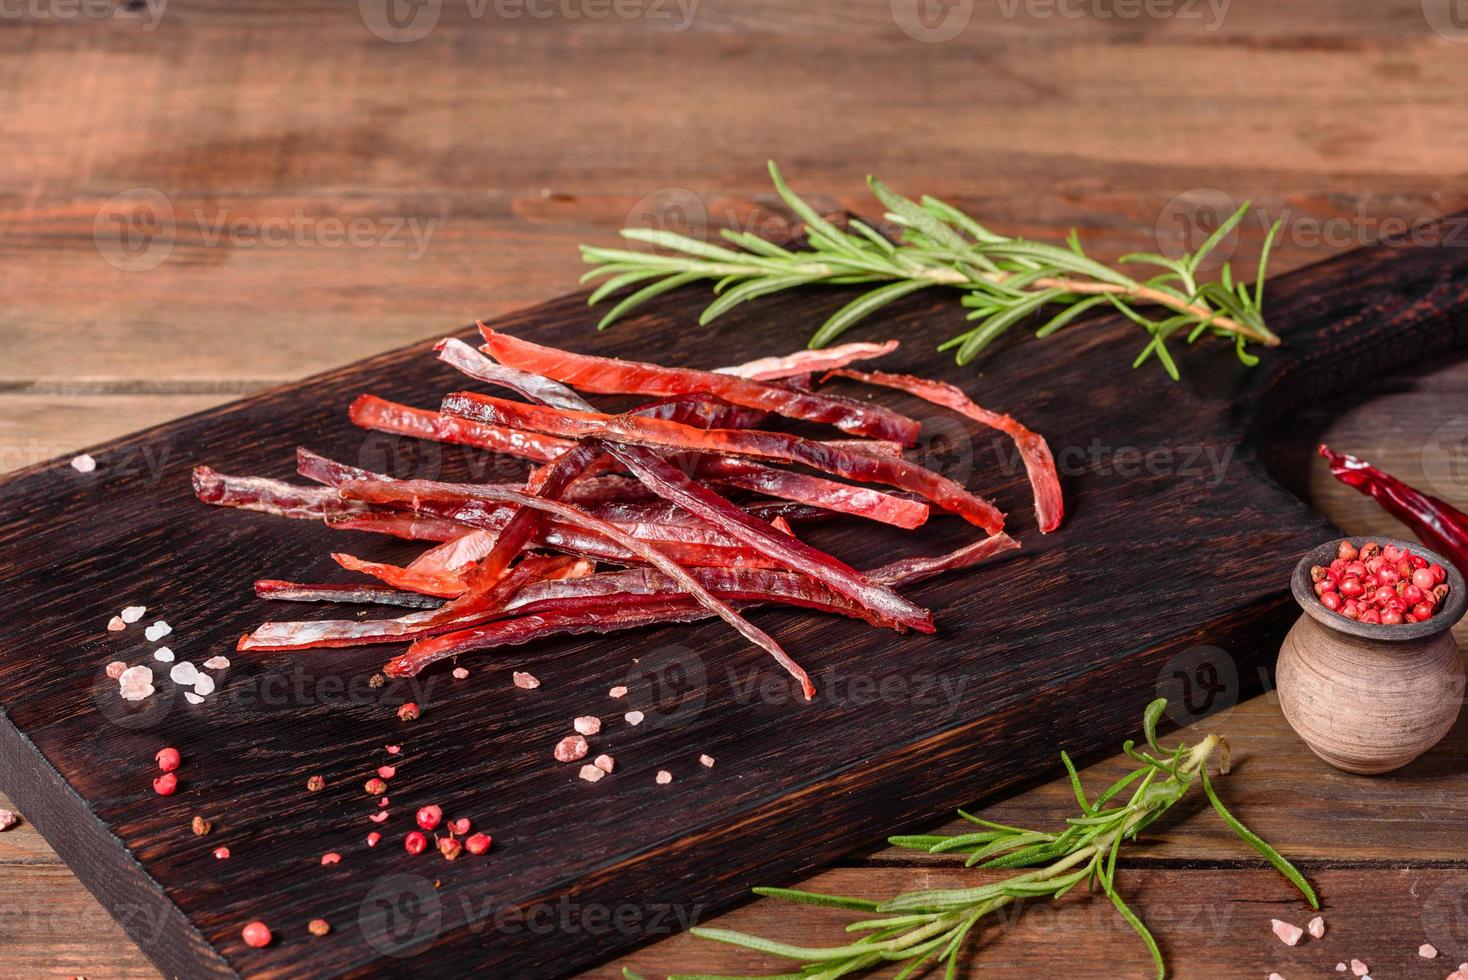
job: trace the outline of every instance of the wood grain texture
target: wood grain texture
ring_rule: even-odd
[[[189,498],[188,470],[201,462],[270,475],[291,471],[290,445],[305,444],[369,468],[454,477],[475,461],[453,451],[396,453],[393,442],[353,431],[341,408],[359,390],[420,403],[463,383],[419,345],[97,448],[97,474],[44,465],[7,482],[0,540],[28,546],[3,573],[7,588],[35,602],[0,626],[0,643],[29,665],[0,679],[10,786],[64,857],[97,851],[84,876],[116,907],[148,906],[168,896],[157,937],[132,933],[163,968],[198,975],[384,972],[405,952],[431,948],[438,964],[477,963],[513,973],[562,972],[620,950],[676,916],[717,907],[743,895],[752,874],[794,875],[933,811],[967,801],[976,777],[995,793],[1049,762],[1057,739],[1083,752],[1109,747],[1136,727],[1136,706],[1208,664],[1234,700],[1255,683],[1294,608],[1276,569],[1329,532],[1318,517],[1268,479],[1245,437],[1295,394],[1289,362],[1324,364],[1342,343],[1383,367],[1468,342],[1468,249],[1426,247],[1360,251],[1277,280],[1273,314],[1287,343],[1255,377],[1227,369],[1227,347],[1199,350],[1183,384],[1154,372],[1112,386],[1090,377],[1071,351],[1117,360],[1136,343],[1129,325],[1114,316],[1083,325],[1071,344],[1001,350],[984,399],[999,408],[1023,401],[1027,420],[1048,434],[1066,479],[1070,521],[997,570],[924,584],[911,592],[945,624],[934,639],[875,635],[865,625],[773,611],[759,617],[797,652],[811,650],[820,695],[808,706],[753,653],[712,623],[648,631],[616,642],[569,640],[475,658],[479,682],[445,693],[445,670],[373,694],[362,686],[380,652],[237,657],[223,695],[196,710],[166,697],[146,713],[126,712],[99,668],[109,659],[146,657],[134,634],[99,635],[100,624],[123,603],[145,601],[178,630],[171,646],[196,660],[221,651],[264,615],[248,584],[263,574],[322,575],[340,532],[203,507]],[[491,865],[411,866],[388,845],[377,852],[352,841],[370,830],[359,788],[388,739],[409,741],[407,807],[434,800],[490,829],[500,843]],[[574,296],[503,319],[497,327],[550,343],[685,364],[700,356],[678,343],[702,296],[682,294],[605,334],[588,331],[594,315]],[[547,761],[547,748],[575,714],[617,712],[604,691],[627,675],[630,700],[660,723],[612,730],[599,747],[620,755],[619,772],[594,790]],[[996,495],[1021,535],[1031,523],[1022,474],[988,435],[956,428],[917,450],[934,467]],[[948,304],[931,299],[892,308],[893,332],[910,339],[891,367],[908,371],[951,326]],[[178,796],[159,801],[146,787],[146,762],[160,737],[209,764]],[[835,526],[812,529],[811,539],[866,567],[901,547],[899,535]],[[720,362],[778,351],[754,329],[769,314],[749,307],[733,319]],[[403,935],[381,928],[376,910],[415,898],[434,912]],[[181,828],[199,811],[220,823],[211,840],[235,851],[223,866]],[[937,520],[922,536],[922,551],[944,551],[973,536],[961,522]],[[257,916],[277,923],[277,944],[248,951],[237,930]],[[842,300],[820,293],[783,300],[780,313],[810,319]],[[348,925],[322,941],[294,935],[289,925],[320,915]],[[509,667],[532,664],[547,686],[529,696],[506,685]],[[1174,719],[1185,722],[1217,706],[1215,695],[1175,698]],[[392,705],[411,698],[426,707],[426,720],[406,727],[392,719]],[[313,798],[302,786],[313,772],[326,771],[334,790]],[[533,926],[563,908],[554,949]],[[1091,627],[1143,617],[1145,627],[1095,636]],[[577,848],[558,847],[553,828],[575,822]],[[150,472],[115,465],[133,453],[160,461]],[[401,545],[361,542],[366,557],[400,555]],[[792,835],[806,845],[771,857],[767,842]],[[1219,564],[1214,555],[1247,545],[1253,561]],[[1066,462],[1093,439],[1103,449],[1086,465]],[[317,861],[324,846],[349,855],[328,872]],[[666,697],[667,668],[695,681]],[[464,756],[483,758],[498,778],[462,767]],[[1165,416],[1136,414],[1137,399],[1167,406]],[[994,623],[993,607],[1022,620],[1023,629]],[[674,787],[652,785],[656,768],[674,771]],[[1141,561],[1151,574],[1118,593]],[[721,760],[713,771],[695,765],[698,751]],[[167,599],[154,598],[162,574],[173,584]],[[1127,696],[1095,700],[1098,683]],[[930,433],[947,419],[920,412]]]
[[[616,226],[645,220],[647,197],[685,187],[705,206],[710,224],[747,222],[751,205],[770,201],[761,163],[772,154],[821,205],[871,212],[860,178],[878,171],[902,189],[942,193],[1013,232],[1055,239],[1073,224],[1103,257],[1195,236],[1207,223],[1168,202],[1190,188],[1221,188],[1286,220],[1277,266],[1285,269],[1373,238],[1388,218],[1415,219],[1463,207],[1461,138],[1468,95],[1458,83],[1463,47],[1427,30],[1418,0],[1232,4],[1218,31],[1180,20],[1003,16],[997,4],[974,4],[974,21],[952,42],[923,45],[900,33],[887,2],[703,1],[688,32],[670,33],[655,23],[523,18],[444,23],[430,40],[406,45],[378,44],[347,5],[248,2],[172,4],[155,32],[131,24],[20,17],[0,29],[0,124],[11,165],[0,172],[0,343],[0,413],[6,470],[32,464],[184,413],[563,292],[579,270],[574,243],[609,240]],[[1264,747],[1283,767],[1232,785],[1258,803],[1245,816],[1268,837],[1320,860],[1333,846],[1390,864],[1463,854],[1453,795],[1468,790],[1463,771],[1449,762],[1366,782],[1336,775],[1307,755],[1264,701],[1243,706],[1224,723],[1239,745]],[[1323,436],[1453,500],[1468,501],[1468,483],[1423,465],[1468,400],[1468,360],[1372,378],[1355,397],[1314,400],[1270,434],[1262,452],[1274,473],[1340,527],[1365,533],[1406,533],[1367,499],[1332,482],[1308,451]],[[399,247],[312,249],[202,243],[196,211],[205,216],[439,218],[428,251],[414,261]],[[103,261],[92,238],[97,215],[112,195],[141,185],[166,191],[189,232],[170,260],[148,273],[124,273]],[[0,975],[114,976],[143,961],[100,928],[83,965],[46,955],[47,943],[0,944]],[[1219,861],[1197,892],[1226,889],[1237,847],[1201,819],[1176,827],[1160,850],[1173,862]],[[0,862],[0,889],[30,917],[81,901],[75,880],[27,878]],[[1043,821],[1065,807],[1063,787],[1050,786],[1010,801],[1026,819]],[[1007,944],[1004,960],[1021,974],[1046,962],[1045,942]],[[1169,948],[1178,977],[1219,975],[1200,949]],[[734,970],[716,947],[657,963]],[[757,901],[742,922],[772,932],[789,911]],[[1247,222],[1234,258],[1248,266],[1264,224]],[[1278,964],[1261,949],[1246,971],[1263,976]],[[792,322],[781,336],[795,347],[810,325]],[[1360,908],[1387,908],[1366,890]],[[0,855],[25,828],[0,836]]]

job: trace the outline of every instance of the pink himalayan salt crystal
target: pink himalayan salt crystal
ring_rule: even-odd
[[[1338,962],[1335,968],[1337,972],[1346,972],[1348,968],[1344,962]]]
[[[107,630],[114,632],[125,630],[127,624],[118,616],[113,616],[109,621],[107,625]]]
[[[204,662],[203,665],[206,669],[213,670],[219,670],[228,668],[231,664],[230,660],[223,656],[214,656]]]
[[[125,670],[118,678],[120,686],[121,697],[128,701],[138,701],[154,694],[153,675],[151,669],[145,665],[136,665]]]
[[[1425,943],[1418,947],[1418,954],[1420,958],[1431,959],[1438,957],[1438,950],[1431,943]]]
[[[1295,946],[1305,933],[1300,928],[1277,919],[1271,919],[1271,925],[1274,933],[1285,945]]]
[[[6,809],[0,809],[0,831],[5,831],[16,825],[18,819],[16,815],[13,811]]]
[[[1317,939],[1323,938],[1325,931],[1325,925],[1323,917],[1317,916],[1310,920],[1307,926],[1307,930],[1310,936]]]
[[[626,696],[628,689],[624,686],[619,685],[612,687],[609,691],[609,696],[615,699],[619,699]]]
[[[665,785],[670,783],[674,780],[672,774],[666,770],[659,770],[656,775],[655,780],[658,785]]]
[[[469,671],[463,667],[456,667],[452,672],[452,676],[457,680],[463,680],[469,678]]]
[[[378,768],[377,773],[379,777],[385,780],[392,779],[396,774],[396,766],[384,765]]]
[[[1274,972],[1269,975],[1268,980],[1286,980],[1280,973]]]
[[[706,754],[701,754],[699,758],[700,764],[708,768],[712,768],[715,764],[714,758]]]
[[[594,783],[602,779],[606,775],[605,771],[593,765],[583,765],[580,770],[579,777],[583,780]]]
[[[401,745],[387,745],[383,748],[391,755],[396,755],[400,753],[401,749]]]
[[[389,815],[387,810],[381,810],[370,815],[368,819],[375,823],[381,823],[387,820]]]
[[[139,605],[126,606],[121,611],[120,616],[125,623],[131,624],[139,621],[146,612],[146,607]]]
[[[96,470],[97,464],[94,458],[90,455],[86,453],[81,453],[74,457],[70,462],[71,467],[79,473],[90,473]]]
[[[1458,970],[1448,976],[1445,980],[1468,980],[1468,961],[1459,965]]]
[[[1362,961],[1358,959],[1353,959],[1350,964],[1350,969],[1355,976],[1362,977],[1366,976],[1369,971],[1368,966]]]
[[[577,761],[585,757],[589,749],[586,739],[580,735],[566,736],[556,744],[554,751],[554,757],[559,762],[567,763]]]
[[[107,677],[114,680],[118,680],[127,669],[128,665],[122,661],[113,661],[107,665],[105,672]]]
[[[624,719],[628,725],[635,726],[641,724],[645,717],[644,713],[638,710],[628,711],[624,716]]]
[[[528,690],[540,687],[540,682],[534,675],[527,672],[515,671],[512,675],[512,679],[515,686],[519,688]]]
[[[601,722],[599,718],[594,716],[579,716],[573,721],[573,726],[578,733],[585,736],[593,736],[599,733],[601,729]]]
[[[612,756],[605,754],[601,754],[594,759],[593,763],[595,767],[609,774],[613,771],[615,763]]]

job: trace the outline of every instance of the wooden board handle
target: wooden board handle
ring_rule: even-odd
[[[1413,232],[1411,242],[1389,241],[1356,250],[1269,281],[1265,293],[1265,318],[1282,337],[1283,346],[1271,349],[1253,348],[1262,358],[1258,367],[1243,372],[1242,391],[1234,402],[1250,415],[1249,428],[1255,431],[1309,400],[1340,394],[1370,376],[1429,361],[1456,348],[1468,347],[1468,214],[1450,215]]]

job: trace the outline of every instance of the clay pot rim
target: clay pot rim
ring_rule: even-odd
[[[1387,643],[1427,639],[1449,631],[1468,610],[1468,595],[1463,574],[1445,557],[1417,542],[1377,535],[1362,535],[1343,538],[1357,547],[1372,541],[1382,545],[1391,544],[1408,549],[1442,566],[1447,573],[1448,595],[1443,605],[1429,621],[1419,623],[1392,625],[1369,624],[1349,619],[1326,608],[1314,593],[1309,571],[1313,565],[1328,566],[1335,557],[1342,537],[1336,537],[1307,552],[1299,561],[1291,578],[1291,591],[1297,603],[1306,615],[1333,631],[1377,642]]]

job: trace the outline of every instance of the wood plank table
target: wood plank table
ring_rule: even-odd
[[[90,6],[46,0],[7,9],[0,25],[0,127],[8,165],[0,174],[0,350],[0,469],[12,469],[567,291],[579,273],[577,242],[607,242],[626,223],[705,233],[725,225],[762,228],[770,199],[762,164],[771,155],[820,206],[872,212],[860,179],[870,170],[904,190],[945,196],[1011,233],[1053,238],[1074,224],[1097,256],[1198,243],[1229,202],[1252,196],[1261,210],[1225,248],[1250,267],[1268,221],[1284,219],[1277,270],[1411,229],[1413,220],[1468,206],[1461,164],[1468,152],[1468,33],[1437,0],[1133,4],[1120,0],[978,2],[695,0],[429,2],[388,15],[385,3],[141,2]],[[1327,939],[1289,950],[1268,934],[1269,917],[1304,918],[1285,886],[1207,813],[1189,810],[1152,833],[1121,880],[1157,932],[1176,977],[1320,975],[1355,956],[1383,977],[1443,977],[1468,955],[1468,719],[1420,762],[1388,778],[1352,778],[1323,766],[1296,741],[1267,693],[1205,724],[1231,737],[1242,763],[1221,788],[1238,815],[1306,868],[1326,899]],[[1468,360],[1376,380],[1355,399],[1311,406],[1275,433],[1268,456],[1279,477],[1349,532],[1402,533],[1373,504],[1333,483],[1309,453],[1322,437],[1463,505],[1468,499],[1462,428],[1468,424]],[[0,976],[156,977],[156,972],[25,822],[0,837]],[[1107,903],[1070,901],[1008,921],[967,965],[974,977],[1051,977],[1095,966],[1114,976],[1145,975],[1145,952]],[[887,848],[856,854],[806,885],[871,896],[979,877]],[[771,971],[781,964],[677,935],[588,974]],[[836,938],[835,919],[758,900],[716,921],[782,938]],[[1031,790],[987,808],[1001,819],[1047,823],[1069,812],[1068,788],[1046,771]],[[1085,778],[1100,782],[1122,762],[1095,759]],[[1415,955],[1425,940],[1444,951],[1434,962]],[[810,325],[782,327],[797,347]]]

